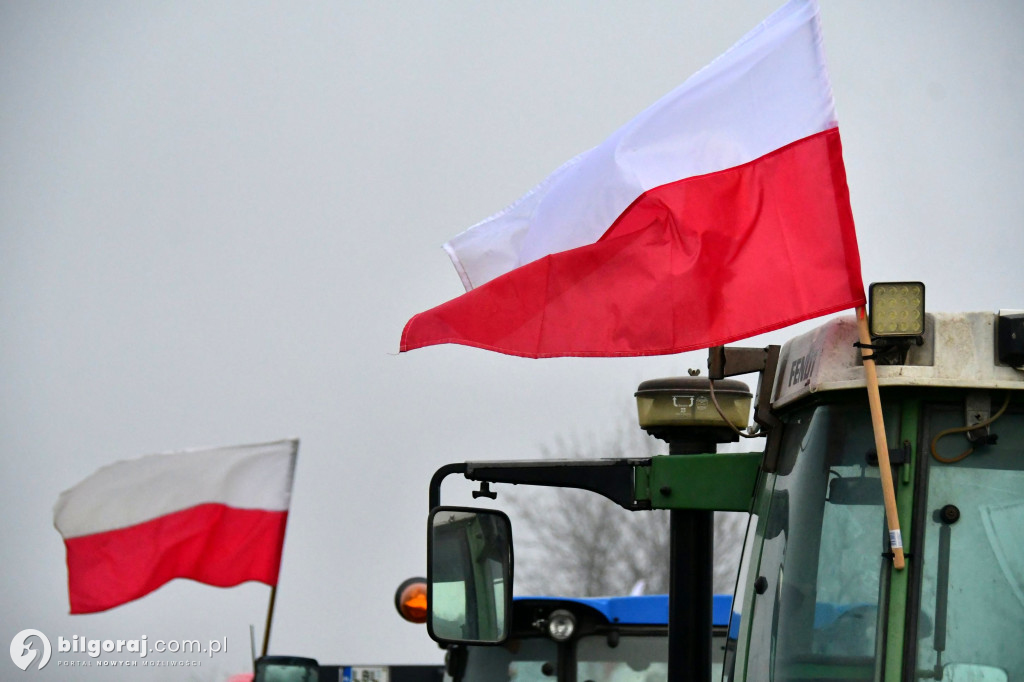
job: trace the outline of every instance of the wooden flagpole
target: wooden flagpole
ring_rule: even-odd
[[[271,587],[266,624],[262,646],[262,651],[261,656],[267,656],[268,650],[271,628],[276,599],[277,585],[277,578]],[[290,439],[293,456],[291,469],[289,473],[289,487],[288,494],[290,502],[292,478],[294,474],[294,468],[296,463],[299,445],[299,438]],[[279,550],[278,569],[280,568],[281,558],[283,551],[283,530],[282,532],[282,545]],[[287,521],[287,514],[285,518]]]
[[[255,667],[257,658],[256,651],[255,636],[254,629],[254,625],[250,624],[249,628],[250,634],[250,643],[251,655],[253,666],[253,671],[255,674]]]
[[[266,656],[268,649],[272,619],[276,598],[276,591],[277,587],[275,583],[271,588],[266,625],[265,629],[261,656]]]
[[[868,396],[882,486],[887,524],[889,530],[890,544],[893,554],[893,567],[901,571],[905,565],[905,560],[889,456],[875,364],[868,347],[871,343],[865,306],[858,306],[856,313],[863,364],[865,370]]]

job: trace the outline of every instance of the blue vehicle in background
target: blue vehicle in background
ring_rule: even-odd
[[[668,595],[644,595],[596,598],[517,597],[513,599],[512,628],[507,639],[499,645],[450,644],[447,648],[445,680],[451,682],[477,682],[503,680],[522,682],[662,682],[668,678]],[[732,598],[728,595],[716,595],[714,599],[712,631],[714,678],[719,680],[724,663]]]

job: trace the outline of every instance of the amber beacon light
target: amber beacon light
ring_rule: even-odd
[[[395,606],[402,618],[413,623],[425,623],[427,619],[427,586],[426,579],[421,577],[414,577],[406,580],[397,589],[395,595]]]

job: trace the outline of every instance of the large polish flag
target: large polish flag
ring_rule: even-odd
[[[511,206],[460,234],[444,245],[468,292],[409,320],[402,334],[401,351],[442,343],[462,344],[526,357],[647,355],[673,353],[718,345],[863,304],[865,299],[835,109],[823,51],[818,6],[813,0],[793,0],[777,11],[725,53],[594,148],[568,162]]]
[[[71,614],[104,611],[150,593],[174,578],[185,578],[220,587],[234,586],[246,581],[258,581],[274,587],[277,583],[298,446],[297,439],[269,443],[159,454],[107,465],[60,495],[54,509],[54,524],[66,544]]]

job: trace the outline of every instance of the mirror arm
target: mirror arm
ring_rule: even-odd
[[[650,499],[637,499],[635,480],[636,471],[640,467],[651,467],[651,458],[623,458],[617,459],[582,460],[540,460],[477,462],[464,463],[464,474],[467,479],[482,482],[520,484],[582,489],[599,494],[630,510],[651,509]],[[442,468],[435,477],[441,474]]]
[[[455,474],[465,474],[467,469],[467,463],[451,463],[443,466],[436,471],[431,479],[429,487],[429,507],[428,512],[436,507],[440,506],[441,494],[441,485],[443,481],[448,475]]]
[[[754,419],[766,436],[766,443],[763,468],[768,472],[776,472],[779,449],[781,445],[781,421],[772,408],[771,399],[779,364],[781,347],[777,345],[770,345],[764,348],[735,347],[717,346],[709,348],[708,363],[709,377],[712,381],[755,372],[760,373],[755,404]]]

